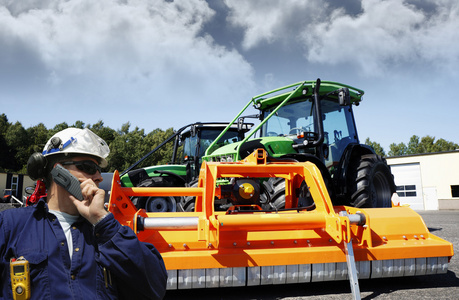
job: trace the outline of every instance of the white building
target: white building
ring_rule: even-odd
[[[401,204],[407,204],[415,210],[428,210],[459,209],[459,150],[456,151],[395,157],[390,157],[386,158],[394,177]]]

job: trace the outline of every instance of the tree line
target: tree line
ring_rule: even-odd
[[[407,144],[403,143],[393,143],[389,145],[389,150],[388,155],[389,157],[409,155],[429,153],[445,152],[448,151],[459,150],[459,145],[453,142],[445,140],[441,138],[436,141],[436,138],[428,135],[421,138],[419,136],[413,135]],[[382,156],[387,156],[383,148],[379,143],[371,141],[368,137],[365,142],[365,144],[370,146],[374,149],[376,153]]]
[[[108,163],[108,167],[103,171],[110,172],[116,170],[123,171],[161,143],[174,133],[172,127],[166,130],[156,129],[149,133],[145,133],[144,129],[140,129],[136,127],[132,130],[129,122],[122,125],[120,130],[115,130],[104,125],[103,121],[99,121],[93,125],[78,121],[71,125],[64,122],[56,125],[49,129],[42,123],[32,127],[24,128],[20,122],[10,123],[6,115],[1,113],[0,118],[0,172],[4,173],[9,172],[21,174],[26,174],[27,161],[33,153],[42,151],[47,141],[56,133],[69,127],[84,128],[88,128],[106,141],[110,148],[110,154],[107,159]],[[169,162],[172,156],[173,143],[168,143],[164,147],[148,158],[143,165],[147,164],[150,165],[165,164]]]
[[[163,130],[158,128],[149,133],[145,133],[144,129],[136,127],[132,130],[129,122],[122,125],[120,130],[115,130],[104,125],[103,120],[93,124],[86,124],[82,121],[78,121],[71,125],[64,122],[56,125],[49,129],[42,123],[25,129],[20,122],[11,123],[5,114],[0,114],[0,173],[10,172],[21,174],[26,174],[26,167],[28,159],[34,152],[42,152],[44,145],[54,134],[68,127],[88,128],[105,140],[110,148],[110,154],[107,159],[108,167],[103,171],[110,172],[116,170],[123,171],[147,154],[174,133],[173,128]],[[441,139],[436,140],[435,137],[427,136],[420,138],[414,134],[407,144],[401,143],[392,143],[387,156],[397,156],[448,151],[459,149],[459,144]],[[172,157],[173,143],[169,143],[148,158],[142,165],[144,166],[162,164],[167,164]],[[365,143],[373,148],[378,155],[386,156],[385,151],[381,145],[367,138]]]

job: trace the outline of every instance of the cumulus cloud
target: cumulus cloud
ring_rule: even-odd
[[[227,21],[232,25],[244,29],[244,37],[242,43],[243,49],[248,50],[257,46],[261,43],[271,44],[275,42],[297,43],[295,39],[298,35],[299,31],[311,22],[315,21],[317,16],[322,15],[327,4],[320,1],[291,0],[287,1],[279,0],[256,0],[252,1],[236,0],[224,0],[230,11]]]
[[[398,0],[367,0],[362,2],[363,12],[356,16],[345,15],[341,9],[334,10],[328,20],[319,24],[309,26],[302,36],[305,44],[309,45],[306,56],[308,60],[315,62],[336,64],[337,63],[347,63],[359,65],[365,74],[384,74],[389,68],[406,63],[427,63],[431,66],[433,65],[446,67],[452,63],[457,64],[459,45],[455,42],[459,37],[459,32],[455,29],[459,28],[458,10],[459,4],[455,1],[447,1],[435,2],[436,11],[428,13],[411,4]]]
[[[183,98],[192,91],[199,92],[203,99],[217,93],[233,92],[243,86],[249,87],[252,80],[252,68],[238,52],[216,44],[211,37],[202,32],[203,25],[211,20],[215,13],[204,0],[178,0],[174,1],[154,0],[67,0],[24,0],[20,1],[0,0],[0,70],[0,81],[21,82],[32,90],[32,86],[47,87],[48,93],[57,91],[63,95],[111,100],[128,96],[130,101],[143,101],[156,95],[161,97],[173,93]],[[172,92],[169,86],[177,86]],[[195,102],[201,99],[196,96]]]
[[[383,0],[364,0],[352,3],[353,9],[349,8],[348,2],[336,1],[297,0],[287,1],[276,0],[259,1],[224,0],[230,10],[228,21],[233,25],[244,29],[243,49],[250,50],[277,43],[291,43],[301,45],[304,56],[309,63],[330,64],[343,64],[355,66],[366,75],[381,76],[397,68],[402,70],[406,65],[423,64],[427,67],[458,74],[459,41],[459,3],[455,0],[429,0],[423,1]]]

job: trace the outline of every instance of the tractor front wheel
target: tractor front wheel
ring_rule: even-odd
[[[262,209],[267,210],[276,210],[285,208],[285,179],[274,177],[270,177],[267,181],[263,182],[263,193],[261,193],[260,198]]]

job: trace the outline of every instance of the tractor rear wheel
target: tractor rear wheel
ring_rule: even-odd
[[[195,203],[196,197],[192,196],[183,196],[185,197],[181,197],[180,203],[181,205],[181,209],[186,212],[194,212],[195,208]]]
[[[351,168],[348,179],[348,185],[350,192],[351,205],[355,207],[370,208],[392,207],[391,198],[396,189],[393,176],[385,159],[379,155],[373,154],[361,155],[360,161],[351,162],[350,167]]]
[[[195,208],[195,203],[196,197],[192,196],[182,196],[180,202],[181,210],[185,211],[186,212],[194,212]],[[190,182],[189,187],[198,187],[198,180],[195,180]]]

